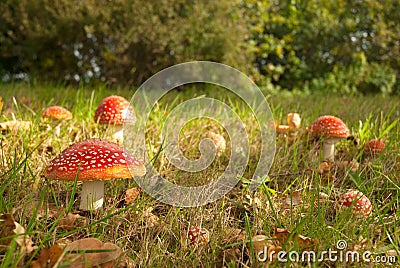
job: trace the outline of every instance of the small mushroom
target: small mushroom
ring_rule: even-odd
[[[385,149],[385,145],[381,140],[377,139],[372,139],[366,143],[364,147],[364,151],[365,155],[372,157],[376,157],[380,155],[383,151]]]
[[[334,116],[329,115],[325,115],[318,118],[311,124],[309,130],[312,135],[317,138],[322,139],[322,144],[323,150],[324,160],[329,160],[334,163],[334,154],[335,144],[341,140],[348,137],[350,132],[348,128],[342,120]]]
[[[129,102],[124,97],[118,96],[112,95],[114,96],[109,96],[103,99],[97,108],[95,112],[94,120],[100,124],[108,125],[108,129],[112,132],[112,137],[113,141],[119,144],[123,144],[123,124],[134,124],[135,120],[135,114],[133,109]]]
[[[146,171],[145,167],[142,162],[131,155],[121,147],[114,143],[100,139],[94,138],[75,143],[66,149],[50,162],[45,172],[45,177],[49,179],[66,180],[73,181],[77,178],[78,181],[82,181],[82,188],[80,210],[95,210],[101,208],[103,204],[104,194],[104,180],[129,178],[136,176],[141,176],[145,175]]]
[[[196,226],[193,226],[188,230],[187,237],[189,241],[189,245],[193,246],[197,246],[204,245],[208,243],[210,239],[210,235],[208,230],[204,228],[200,228]]]
[[[300,114],[296,113],[289,113],[287,116],[287,122],[291,130],[295,130],[299,128],[300,128],[301,123],[301,119]]]
[[[70,120],[72,117],[72,113],[68,110],[67,109],[60,106],[50,106],[43,112],[42,117],[43,118],[48,118],[55,121],[66,120]],[[61,128],[60,124],[59,124],[54,128],[55,134],[56,136],[60,136]]]
[[[369,199],[362,192],[355,190],[350,190],[341,196],[338,202],[339,204],[340,205],[348,207],[352,207],[352,209],[355,213],[366,217],[370,215],[372,212],[372,205]]]
[[[68,110],[60,106],[50,106],[43,112],[42,117],[43,118],[49,118],[53,120],[68,120],[72,118],[72,113]]]

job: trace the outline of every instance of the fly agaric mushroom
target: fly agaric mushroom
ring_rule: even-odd
[[[376,157],[380,155],[383,151],[385,149],[385,145],[381,140],[375,139],[373,139],[371,140],[365,144],[364,149],[364,153],[368,156]]]
[[[200,228],[196,226],[192,226],[189,230],[187,234],[187,236],[189,240],[189,245],[194,246],[204,245],[208,243],[210,238],[209,232],[208,230],[204,228]]]
[[[123,124],[133,124],[135,121],[135,114],[133,109],[129,102],[124,97],[118,96],[112,95],[114,96],[109,96],[103,99],[97,108],[95,112],[94,120],[100,124],[109,125],[109,129],[112,133],[112,140],[120,144],[124,143],[123,142]]]
[[[50,106],[43,112],[42,117],[43,118],[48,118],[54,120],[68,120],[72,118],[72,113],[68,110],[60,106]],[[58,136],[59,136],[61,131],[61,127],[59,123],[55,128],[55,135]]]
[[[340,205],[348,207],[352,207],[353,211],[357,214],[364,216],[368,216],[371,214],[372,210],[372,205],[369,199],[362,192],[355,190],[351,190],[341,196],[338,202]]]
[[[68,120],[72,118],[72,113],[68,110],[60,106],[50,106],[43,112],[42,117],[43,118],[49,118],[53,120]]]
[[[341,140],[341,139],[346,138],[351,134],[348,128],[342,120],[334,116],[328,115],[324,115],[326,116],[321,116],[315,120],[312,124],[309,129],[310,133],[316,137],[322,139],[322,146],[323,150],[324,160],[330,160],[332,163],[334,160],[334,150],[335,144]]]
[[[104,195],[104,180],[129,178],[136,176],[141,176],[145,175],[146,171],[145,167],[142,162],[131,155],[121,147],[114,143],[101,139],[93,138],[73,144],[62,152],[55,158],[50,163],[46,169],[45,173],[45,177],[49,179],[66,180],[73,181],[77,178],[78,181],[82,181],[82,188],[80,209],[85,210],[94,210],[102,207]]]

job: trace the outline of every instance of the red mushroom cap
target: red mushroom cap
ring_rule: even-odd
[[[114,143],[100,139],[94,138],[75,143],[66,149],[50,162],[45,172],[45,177],[49,179],[70,180],[75,180],[77,173],[79,181],[92,180],[104,180],[128,178],[135,176],[142,176],[147,172],[142,162],[129,154],[126,150]]]
[[[309,129],[311,133],[317,137],[334,138],[345,138],[349,136],[350,132],[348,128],[342,120],[334,116],[328,115],[324,115],[326,116],[321,116],[315,120],[312,124]]]
[[[129,102],[124,98],[120,96],[109,96],[104,98],[96,109],[94,118],[95,122],[99,122],[101,124],[113,124],[117,125],[128,124],[133,124],[135,119],[135,114],[133,109]]]
[[[68,110],[60,106],[50,106],[43,112],[42,117],[43,118],[50,118],[54,120],[68,120],[72,118],[72,113]]]
[[[200,229],[200,228],[196,226],[193,226],[189,229],[188,234],[189,244],[192,245],[203,245],[208,243],[210,238],[209,236],[209,232],[207,229],[203,228]]]
[[[364,153],[371,156],[376,156],[380,155],[385,148],[385,144],[380,140],[376,139],[373,139],[366,143],[364,147]]]
[[[338,202],[341,205],[348,207],[352,207],[354,211],[355,212],[364,216],[368,216],[371,214],[372,210],[372,205],[369,199],[362,192],[355,190],[351,190],[341,196]]]

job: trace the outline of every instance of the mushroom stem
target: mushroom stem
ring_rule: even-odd
[[[328,160],[332,162],[334,162],[334,161],[335,143],[334,143],[330,141],[323,141],[322,147],[323,151],[324,160]]]
[[[82,185],[81,201],[80,205],[80,209],[83,210],[95,210],[100,208],[103,206],[104,198],[104,181],[84,181]]]
[[[123,125],[113,125],[111,128],[111,130],[112,140],[116,143],[120,145],[122,145],[124,140],[123,133]]]

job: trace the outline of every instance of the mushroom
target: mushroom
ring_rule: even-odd
[[[95,210],[101,208],[103,204],[104,192],[104,180],[129,178],[136,176],[142,176],[147,172],[142,162],[131,155],[121,147],[114,143],[101,139],[93,138],[87,140],[81,141],[72,145],[66,149],[50,162],[45,172],[45,177],[49,179],[53,179],[74,181],[77,177],[77,181],[82,181],[82,188],[80,210]]]
[[[53,120],[68,120],[72,118],[72,113],[68,110],[60,106],[50,106],[43,112],[42,117],[43,118],[49,118]]]
[[[129,102],[125,98],[118,96],[113,95],[108,97],[104,98],[98,106],[95,112],[94,120],[100,124],[109,125],[108,129],[111,131],[113,141],[122,144],[123,142],[123,124],[133,124],[135,121],[135,114],[133,109]]]
[[[385,145],[381,140],[377,139],[373,139],[371,140],[365,144],[364,148],[364,152],[367,156],[376,157],[380,155],[383,151],[385,149]]]
[[[326,116],[321,116],[314,121],[311,125],[309,129],[310,133],[317,138],[322,139],[322,146],[323,150],[324,160],[330,160],[332,163],[334,160],[334,150],[335,144],[344,138],[348,137],[350,132],[348,128],[342,120],[334,116],[328,115],[324,115]]]
[[[355,213],[366,217],[369,216],[372,212],[372,205],[369,199],[362,192],[355,190],[350,190],[341,196],[338,202],[340,205],[348,207],[352,207],[352,209]]]
[[[287,116],[287,122],[291,130],[295,130],[299,128],[300,128],[301,122],[301,118],[299,114],[297,113],[289,113]]]
[[[192,226],[189,230],[187,236],[189,240],[189,245],[194,246],[204,245],[208,243],[210,238],[209,232],[208,230],[204,228],[200,228],[196,226]]]
[[[43,112],[42,117],[43,118],[48,118],[52,120],[68,120],[72,118],[72,113],[68,110],[60,106],[50,106]],[[55,135],[58,136],[59,136],[61,131],[61,127],[59,123],[54,129],[55,131]]]

